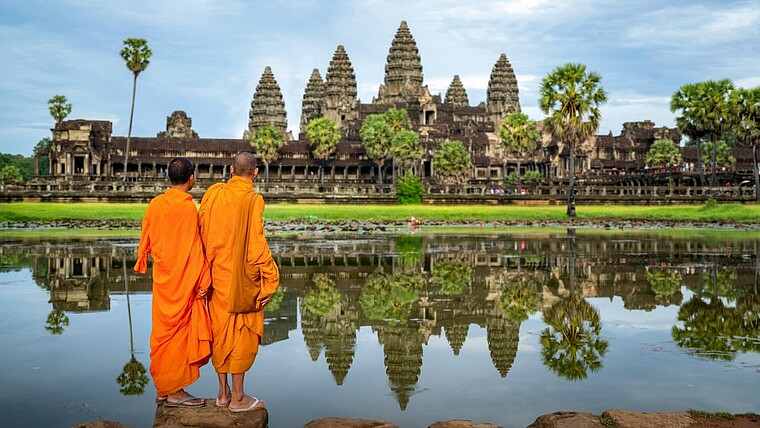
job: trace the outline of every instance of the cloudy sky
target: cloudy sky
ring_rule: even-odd
[[[132,78],[119,55],[124,38],[146,37],[153,52],[150,67],[139,77],[133,136],[153,136],[165,128],[166,117],[174,110],[185,110],[193,119],[193,128],[203,137],[239,138],[246,127],[252,95],[265,66],[271,66],[285,98],[290,130],[297,132],[302,94],[312,69],[317,67],[323,76],[338,44],[344,45],[355,70],[361,101],[370,102],[383,80],[387,51],[401,21],[406,19],[420,51],[425,81],[432,93],[444,93],[454,74],[460,75],[472,105],[484,101],[490,71],[501,53],[506,53],[517,75],[522,107],[535,120],[543,117],[537,106],[539,81],[552,69],[567,62],[579,62],[600,73],[609,96],[599,133],[619,133],[623,122],[650,119],[661,125],[673,126],[674,118],[668,107],[671,94],[684,83],[729,77],[740,87],[760,86],[760,5],[757,1],[483,0],[342,0],[338,1],[296,0],[4,0],[0,5],[0,152],[29,155],[38,140],[49,135],[53,121],[47,110],[47,100],[58,93],[67,96],[74,108],[69,118],[112,120],[115,135],[127,135]]]

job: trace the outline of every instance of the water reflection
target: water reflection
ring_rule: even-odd
[[[146,370],[143,364],[135,358],[133,331],[132,324],[131,307],[129,295],[129,276],[127,270],[126,249],[122,246],[122,268],[127,307],[129,329],[130,347],[130,359],[124,366],[116,381],[120,387],[120,393],[124,395],[143,395],[145,387],[149,381]]]
[[[633,235],[606,236],[563,234],[462,237],[404,235],[397,237],[328,238],[307,240],[271,238],[270,243],[281,271],[283,285],[267,307],[265,345],[288,339],[299,327],[312,362],[323,356],[336,386],[345,385],[355,362],[357,332],[368,326],[382,350],[388,387],[403,411],[417,392],[428,340],[433,336],[444,337],[453,355],[459,357],[473,325],[484,332],[494,373],[508,380],[519,350],[521,326],[538,312],[545,325],[538,330],[541,360],[550,372],[565,380],[583,380],[602,370],[611,346],[601,314],[587,299],[620,297],[625,308],[648,311],[672,305],[680,306],[671,331],[673,342],[685,352],[701,358],[731,361],[740,353],[760,351],[759,244],[753,241],[715,241],[692,238],[668,238]],[[129,277],[127,270],[134,262],[134,247],[118,247],[109,242],[91,241],[74,245],[55,243],[5,245],[0,252],[0,270],[28,266],[38,286],[49,291],[51,308],[45,327],[51,334],[61,335],[69,323],[66,313],[110,310],[110,292],[125,293],[132,341],[130,293],[151,291],[151,275]],[[117,381],[123,394],[142,394],[148,381],[145,369],[134,356],[134,344],[130,343],[131,356]]]

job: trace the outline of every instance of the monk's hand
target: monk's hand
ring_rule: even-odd
[[[266,306],[269,303],[271,296],[269,296],[267,297],[261,301],[262,307]]]
[[[198,289],[198,295],[201,297],[206,297],[207,295],[207,290],[203,289]]]

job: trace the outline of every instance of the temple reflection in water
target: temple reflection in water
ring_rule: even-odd
[[[679,324],[673,327],[673,340],[689,352],[709,358],[729,359],[737,352],[758,351],[759,310],[757,253],[760,242],[748,240],[727,241],[640,235],[569,234],[561,232],[460,237],[407,235],[351,238],[329,237],[304,240],[273,237],[269,241],[282,275],[282,288],[268,309],[265,345],[287,339],[290,331],[300,329],[313,362],[323,356],[337,386],[343,384],[353,364],[358,329],[369,326],[383,349],[387,377],[401,409],[405,409],[416,390],[423,362],[424,350],[431,336],[445,337],[456,357],[464,347],[471,325],[484,329],[495,373],[506,378],[518,352],[521,322],[540,312],[547,327],[541,337],[543,363],[557,375],[575,381],[601,369],[608,344],[604,338],[603,321],[585,298],[621,298],[626,309],[650,311],[657,306],[680,305]],[[151,276],[134,274],[135,242],[83,241],[75,242],[6,243],[0,251],[1,256],[31,269],[37,285],[49,291],[52,312],[48,322],[52,334],[62,334],[65,313],[110,310],[109,293],[142,293],[151,292]],[[124,264],[128,271],[125,284]]]

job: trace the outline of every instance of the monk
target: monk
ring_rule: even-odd
[[[194,165],[189,159],[180,157],[169,161],[168,170],[171,186],[166,192],[152,199],[142,222],[142,231],[135,271],[145,274],[149,255],[153,257],[152,329],[150,339],[151,357],[150,372],[157,390],[157,403],[173,407],[198,407],[204,405],[205,401],[189,394],[184,389],[199,378],[199,368],[209,361],[211,350],[211,330],[210,319],[206,305],[206,297],[211,281],[210,268],[204,254],[198,227],[198,215],[191,196],[188,192],[195,185]]]
[[[264,199],[253,191],[253,180],[258,174],[257,161],[252,153],[243,152],[236,156],[230,169],[232,176],[227,183],[218,183],[210,187],[202,199],[199,213],[201,234],[211,271],[213,285],[209,303],[213,333],[212,362],[218,376],[219,390],[216,402],[217,406],[228,406],[231,411],[236,412],[264,409],[264,402],[255,397],[246,395],[244,391],[244,377],[254,363],[264,331],[264,317],[263,310],[240,313],[230,313],[235,304],[230,294],[236,260],[233,255],[236,241],[247,238],[245,260],[238,261],[238,266],[243,263],[253,266],[261,273],[261,303],[264,307],[279,284],[279,271],[274,261],[264,234],[262,216],[264,208]],[[239,222],[245,220],[247,215],[250,226],[247,236],[237,234]],[[232,388],[227,383],[231,374]],[[245,206],[243,200],[249,201]]]

